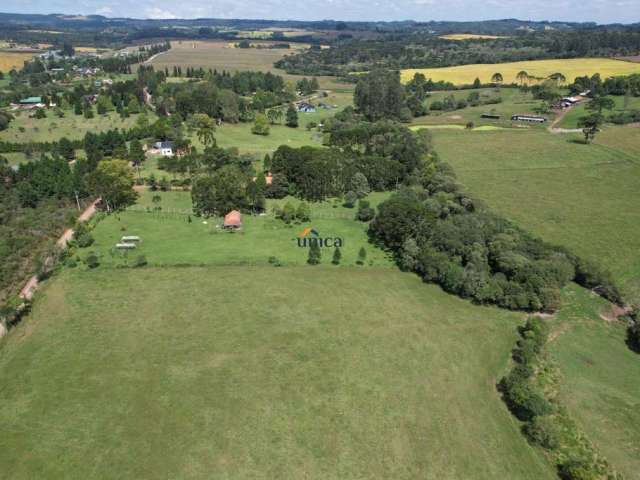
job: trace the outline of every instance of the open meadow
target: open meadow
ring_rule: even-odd
[[[0,477],[12,480],[63,477],[69,479],[126,478],[309,478],[373,478],[453,480],[498,478],[542,480],[556,478],[540,452],[529,446],[495,391],[495,383],[507,363],[522,315],[491,308],[477,307],[423,283],[415,276],[390,269],[307,267],[207,267],[78,270],[66,271],[47,285],[30,316],[0,346],[0,421],[3,433],[0,437]]]
[[[468,89],[456,91],[440,91],[432,92],[425,101],[428,107],[435,102],[441,102],[447,97],[453,97],[456,101],[467,100],[470,95],[477,93],[481,102],[485,103],[500,100],[499,102],[475,106],[467,106],[466,108],[449,111],[430,110],[429,115],[412,118],[411,126],[423,125],[428,126],[457,125],[463,127],[469,122],[473,122],[474,126],[493,125],[503,127],[510,127],[514,124],[511,120],[512,114],[529,114],[534,113],[536,108],[541,106],[542,101],[534,99],[531,93],[527,93],[515,88],[483,88],[481,89]],[[501,119],[487,119],[481,117],[483,113],[489,113],[499,115]],[[545,126],[527,125],[526,128],[542,128]],[[544,116],[552,120],[555,115],[552,113]]]
[[[594,145],[584,145],[579,134],[559,135],[542,130],[471,132],[448,130],[433,130],[435,147],[442,159],[453,166],[458,178],[475,197],[486,203],[489,207],[546,240],[569,247],[578,254],[597,262],[612,272],[622,287],[629,300],[640,300],[640,211],[640,192],[637,187],[640,176],[640,135],[635,127],[608,127],[596,137]]]
[[[364,247],[367,252],[366,266],[379,266],[394,267],[386,254],[368,243],[366,223],[355,221],[356,208],[344,208],[338,200],[310,204],[310,221],[288,225],[273,216],[274,207],[283,205],[289,200],[296,208],[300,202],[296,199],[268,200],[267,206],[268,210],[265,216],[243,214],[243,230],[232,232],[221,230],[222,218],[201,218],[192,214],[191,194],[187,191],[155,192],[144,190],[137,204],[116,215],[108,216],[98,224],[93,233],[96,241],[91,247],[78,251],[79,261],[90,251],[97,252],[104,267],[131,264],[137,256],[144,254],[150,265],[268,265],[270,257],[276,257],[283,265],[305,265],[309,249],[299,247],[297,243],[298,235],[307,227],[312,227],[323,237],[339,238],[343,240],[341,266],[353,266],[358,258],[358,251]],[[136,250],[128,253],[115,251],[114,247],[123,235],[141,235],[142,241]],[[333,247],[322,247],[322,264],[330,264],[333,252]],[[372,205],[376,205],[389,194],[373,192],[370,196]],[[153,199],[157,195],[161,200],[154,204]],[[159,211],[153,207],[162,207]]]
[[[514,62],[498,64],[477,64],[438,68],[416,69],[405,69],[401,71],[402,82],[407,82],[412,79],[415,73],[421,73],[434,81],[446,81],[458,85],[471,85],[477,77],[484,83],[491,83],[491,78],[494,73],[498,72],[503,75],[504,83],[519,83],[515,76],[521,71],[525,71],[532,77],[545,78],[557,72],[563,73],[568,82],[572,82],[576,77],[586,75],[590,76],[596,73],[600,73],[603,79],[614,76],[640,73],[640,64],[619,60],[600,58],[580,58],[576,59],[560,59]]]
[[[640,470],[640,411],[637,406],[640,395],[640,358],[625,345],[626,327],[622,323],[602,320],[600,313],[607,308],[604,301],[584,290],[574,286],[565,290],[564,307],[551,322],[552,332],[548,350],[562,373],[560,400],[568,409],[571,416],[603,455],[628,479],[636,479]]]

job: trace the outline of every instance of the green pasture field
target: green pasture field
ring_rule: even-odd
[[[572,108],[568,111],[558,126],[562,128],[573,129],[578,128],[578,120],[582,117],[591,113],[585,109],[587,103],[583,103]],[[624,96],[609,96],[615,103],[615,108],[610,111],[605,110],[603,112],[605,116],[615,113],[620,113],[626,110],[636,109],[640,109],[640,97],[628,97],[626,100]]]
[[[296,207],[300,203],[297,199],[268,200],[267,214],[263,216],[243,214],[243,227],[241,231],[231,232],[221,229],[222,218],[203,218],[192,215],[191,194],[187,191],[155,192],[144,190],[138,204],[124,212],[107,217],[99,223],[93,232],[95,242],[91,247],[79,251],[78,255],[81,260],[91,251],[98,252],[104,267],[131,264],[137,256],[144,255],[151,265],[268,265],[270,257],[275,257],[285,265],[305,265],[309,249],[297,247],[297,235],[308,226],[318,231],[321,237],[342,238],[343,243],[341,266],[355,265],[360,248],[364,247],[367,253],[366,266],[394,266],[386,253],[368,243],[367,224],[355,220],[356,209],[347,209],[337,200],[311,204],[311,221],[287,225],[273,216],[273,208],[277,205],[283,206],[286,201],[291,201]],[[142,236],[142,241],[137,249],[126,254],[113,248],[125,234]],[[322,251],[322,263],[330,265],[334,248],[324,247]],[[372,205],[377,205],[389,193],[372,193]],[[161,200],[157,205],[163,208],[160,212],[154,211],[153,195],[161,195]]]
[[[10,123],[8,128],[0,133],[0,141],[6,141],[18,143],[41,142],[51,142],[66,136],[69,140],[82,139],[87,132],[97,133],[117,128],[126,129],[134,126],[138,115],[132,115],[124,120],[115,112],[111,112],[105,115],[96,115],[91,119],[87,119],[82,115],[76,115],[71,111],[65,111],[65,115],[62,119],[54,115],[53,110],[48,110],[46,119],[29,118],[28,112],[22,112],[16,115],[14,120]],[[154,121],[154,114],[148,113],[150,121]]]
[[[304,114],[299,114],[300,127],[296,128],[291,128],[281,124],[271,125],[269,136],[257,135],[252,133],[253,123],[224,124],[216,128],[215,136],[218,146],[225,148],[237,147],[240,153],[254,154],[261,157],[276,150],[281,144],[296,148],[308,145],[321,146],[322,134],[315,129],[309,130],[303,127],[306,122]],[[203,146],[197,137],[193,136],[192,141],[199,151],[203,151]],[[328,110],[328,115],[335,111]]]
[[[428,116],[417,117],[412,120],[412,125],[458,125],[463,126],[472,121],[476,126],[493,125],[505,127],[520,125],[520,122],[511,122],[511,115],[516,114],[532,114],[537,106],[540,106],[542,102],[534,99],[530,93],[525,93],[515,88],[503,88],[497,89],[486,88],[478,89],[433,92],[426,100],[427,107],[436,101],[441,101],[450,94],[457,100],[466,100],[471,92],[479,92],[481,100],[497,98],[502,98],[502,103],[476,106],[469,106],[465,108],[451,111],[431,111]],[[498,120],[481,118],[482,113],[495,113],[502,117]],[[526,128],[544,128],[544,126],[526,124]],[[554,114],[545,114],[549,122],[553,121]]]
[[[566,246],[576,253],[599,263],[612,272],[622,286],[628,300],[640,300],[640,211],[640,191],[637,186],[640,175],[640,136],[636,127],[608,127],[596,137],[595,145],[584,145],[579,134],[559,135],[536,129],[529,131],[501,131],[474,133],[452,130],[433,130],[435,147],[441,158],[453,166],[461,183],[477,198],[499,213],[513,220],[519,225],[548,241]]]
[[[568,408],[570,415],[609,462],[628,479],[636,479],[640,468],[640,411],[637,406],[640,395],[640,355],[631,351],[625,344],[626,326],[619,322],[607,322],[598,315],[607,308],[604,301],[583,289],[572,287],[565,289],[565,305],[552,321],[552,331],[548,349],[562,373],[560,400]]]
[[[215,478],[252,479],[291,478],[368,478],[452,480],[469,479],[551,480],[556,476],[540,452],[528,444],[496,392],[495,383],[505,369],[522,315],[501,310],[474,306],[396,269],[268,266],[69,270],[47,283],[30,316],[3,340],[0,351],[0,426],[0,477],[16,480],[39,478],[93,479],[104,478]]]

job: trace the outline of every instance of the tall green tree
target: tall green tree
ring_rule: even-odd
[[[100,162],[94,171],[89,174],[88,179],[88,186],[89,190],[94,196],[102,198],[106,205],[108,210],[123,208],[135,202],[137,194],[133,188],[134,180],[134,174],[132,169],[125,160],[113,159],[115,160],[104,160]]]
[[[297,128],[298,126],[298,113],[294,105],[290,104],[287,110],[286,115],[286,125],[289,127],[293,128]]]
[[[255,118],[253,127],[252,128],[252,133],[258,135],[264,136],[269,135],[270,129],[269,122],[267,118],[264,114],[258,113]]]
[[[140,141],[134,138],[130,143],[129,147],[128,158],[134,165],[140,165],[145,159],[145,154]]]
[[[590,115],[582,117],[578,120],[578,127],[582,128],[583,134],[585,138],[585,143],[591,143],[594,139],[604,121],[603,115],[599,113],[595,113]]]

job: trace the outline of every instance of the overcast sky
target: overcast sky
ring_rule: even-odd
[[[110,0],[1,0],[0,7],[1,12],[25,13],[101,14],[110,17],[157,18],[203,18],[291,19],[314,20],[330,19],[343,20],[475,20],[509,18],[528,20],[593,21],[600,23],[632,23],[640,21],[640,0],[310,0]]]

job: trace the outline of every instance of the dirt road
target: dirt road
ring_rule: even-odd
[[[20,293],[20,297],[26,300],[31,300],[39,285],[37,275],[33,275],[27,282]],[[90,219],[94,214],[96,210],[96,206],[100,200],[99,198],[84,210],[78,218],[78,222],[84,222]],[[73,229],[68,229],[63,232],[60,238],[56,241],[56,245],[62,249],[64,249],[72,238],[74,233]],[[52,258],[47,258],[44,263],[50,262]]]

